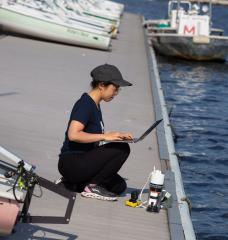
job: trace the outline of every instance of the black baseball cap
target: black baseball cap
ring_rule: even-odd
[[[127,86],[131,86],[133,85],[129,82],[123,79],[122,75],[117,67],[113,65],[107,64],[102,65],[98,66],[92,70],[90,74],[94,81],[105,82],[109,82],[117,85],[122,87]]]

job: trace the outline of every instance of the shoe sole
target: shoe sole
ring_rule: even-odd
[[[114,197],[102,196],[95,193],[82,192],[81,195],[82,196],[84,197],[96,199],[106,201],[116,201],[117,199],[117,197]]]

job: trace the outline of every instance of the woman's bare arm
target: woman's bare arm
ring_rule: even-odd
[[[85,127],[82,123],[78,121],[72,120],[69,127],[68,132],[68,137],[70,141],[73,141],[81,143],[89,143],[101,141],[114,141],[126,139],[132,139],[132,135],[129,133],[122,133],[114,131],[115,132],[110,132],[102,134],[99,134],[87,133],[83,131]]]

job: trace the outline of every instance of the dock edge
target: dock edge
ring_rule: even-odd
[[[168,175],[168,180],[164,183],[170,186],[173,182],[174,186],[172,187],[175,189],[167,189],[173,196],[174,201],[173,205],[175,205],[170,209],[168,209],[168,217],[171,240],[183,240],[181,239],[190,240],[196,240],[196,236],[191,219],[187,197],[184,190],[180,168],[175,149],[172,132],[171,125],[169,119],[167,107],[165,100],[161,83],[158,69],[156,56],[153,47],[151,47],[148,41],[146,34],[146,30],[144,30],[145,44],[147,54],[148,62],[148,66],[151,83],[151,88],[155,106],[155,111],[156,119],[163,118],[163,129],[159,128],[157,132],[158,138],[159,152],[161,161],[168,160],[170,164],[171,171],[167,171],[166,175]],[[168,181],[170,184],[167,184]],[[142,21],[143,23],[143,16]]]

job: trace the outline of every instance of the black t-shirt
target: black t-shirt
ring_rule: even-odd
[[[72,110],[65,135],[65,140],[61,149],[61,154],[67,153],[80,152],[85,152],[90,150],[95,147],[99,143],[80,143],[74,142],[69,140],[68,136],[68,132],[69,126],[71,121],[74,120],[81,122],[85,127],[83,131],[88,133],[92,133],[97,134],[103,133],[103,126],[104,126],[102,118],[102,114],[100,108],[100,106],[97,107],[97,106],[93,99],[86,93],[84,93],[81,97],[75,104]]]

